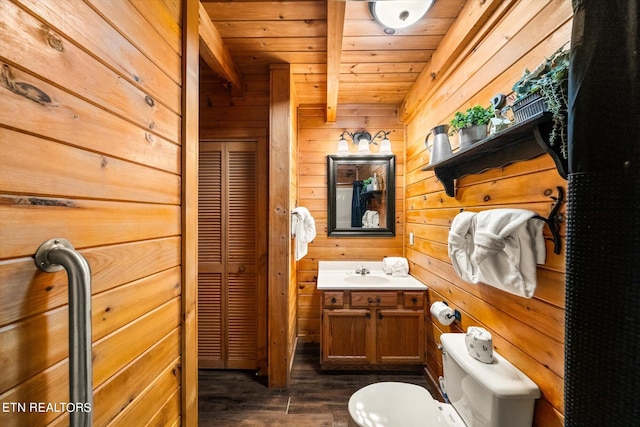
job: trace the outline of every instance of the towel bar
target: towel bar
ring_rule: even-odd
[[[560,254],[561,250],[560,223],[563,218],[559,213],[561,205],[564,201],[564,191],[562,187],[558,186],[557,185],[558,197],[550,196],[550,198],[555,201],[548,219],[539,215],[534,216],[533,218],[541,219],[548,225],[553,238],[554,246],[554,254]]]

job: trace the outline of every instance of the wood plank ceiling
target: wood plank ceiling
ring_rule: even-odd
[[[297,93],[300,105],[325,105],[327,109],[327,121],[334,121],[336,104],[375,103],[400,105],[435,50],[465,4],[465,0],[437,0],[428,12],[417,24],[390,35],[385,34],[382,27],[371,18],[367,1],[339,0],[317,1],[313,0],[293,1],[202,1],[203,8],[210,19],[233,63],[231,67],[236,69],[240,76],[267,72],[271,63],[291,63]],[[237,88],[237,76],[233,72],[223,77]]]

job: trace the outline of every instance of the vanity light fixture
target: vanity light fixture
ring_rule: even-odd
[[[388,139],[388,135],[390,132],[379,131],[384,133],[384,135],[381,141],[380,145],[380,149],[378,153],[379,154],[383,154],[388,155],[392,154],[390,140]]]
[[[374,0],[369,2],[369,10],[371,15],[376,22],[383,26],[385,34],[394,34],[395,30],[408,27],[416,23],[427,11],[432,5],[435,0]]]
[[[376,139],[381,138],[380,150],[379,150],[378,154],[392,154],[390,141],[387,135],[393,131],[388,131],[380,130],[372,137],[370,133],[365,130],[358,131],[354,133],[349,132],[345,130],[340,136],[337,153],[339,155],[346,155],[350,154],[347,140],[345,139],[345,135],[349,136],[354,144],[358,144],[358,150],[357,154],[364,155],[372,154],[368,145],[373,144],[377,145]]]
[[[338,149],[336,154],[339,155],[348,155],[349,153],[348,143],[344,137],[344,131],[342,135],[341,133],[340,139],[338,143]]]

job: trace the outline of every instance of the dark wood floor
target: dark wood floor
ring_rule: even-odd
[[[349,419],[347,405],[350,396],[357,390],[371,383],[385,381],[400,381],[421,385],[428,389],[433,396],[438,396],[432,385],[420,371],[410,372],[377,372],[337,371],[329,372],[321,371],[319,361],[319,345],[315,343],[299,343],[292,368],[290,387],[285,390],[267,388],[262,380],[255,376],[253,372],[232,370],[201,370],[199,376],[199,426],[291,426],[301,427],[324,426],[346,427]]]

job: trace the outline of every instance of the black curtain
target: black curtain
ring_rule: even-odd
[[[355,180],[353,183],[352,208],[351,211],[351,227],[362,227],[362,219],[364,212],[365,208],[361,194],[363,186],[363,180]]]
[[[569,154],[567,243],[565,388],[565,425],[569,427],[602,426],[640,426],[640,230],[640,35],[638,30],[639,12],[638,0],[573,0],[574,11],[569,88]]]

